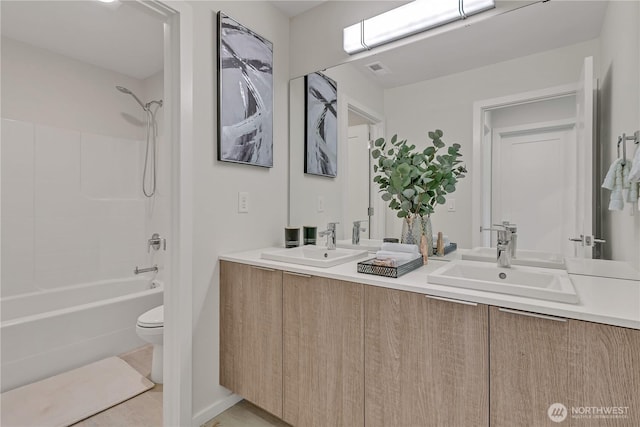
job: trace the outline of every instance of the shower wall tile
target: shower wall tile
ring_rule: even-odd
[[[0,279],[2,283],[0,298],[35,291],[33,266],[34,262],[34,151],[34,126],[28,123],[12,120],[2,119],[1,126],[1,178],[2,207],[0,213],[2,233],[1,245],[2,261],[2,270]]]
[[[99,253],[97,249],[81,250],[77,249],[73,250],[62,250],[49,253],[36,253],[36,260],[35,281],[39,289],[49,289],[96,281],[100,279],[98,272],[98,265]]]
[[[33,194],[34,184],[34,128],[32,124],[12,120],[2,119],[1,126],[1,170],[2,214],[19,216],[26,215],[33,216],[33,208],[34,198]]]
[[[110,137],[3,119],[2,124],[2,246],[2,296],[6,296],[100,280],[131,277],[135,266],[146,266],[149,262],[146,245],[151,217],[150,202],[142,196],[141,191],[144,145],[141,141]]]
[[[79,132],[38,125],[35,134],[35,167],[36,189],[55,195],[79,195],[80,181],[80,136]]]
[[[99,135],[83,133],[81,141],[81,187],[83,196],[92,199],[137,199],[140,191],[143,159],[143,145],[141,141],[130,140]]]
[[[34,231],[33,224],[34,218],[26,216],[11,216],[2,214],[2,237],[1,241],[2,261],[2,270],[0,279],[2,283],[0,297],[6,297],[35,291],[36,289],[34,282]]]

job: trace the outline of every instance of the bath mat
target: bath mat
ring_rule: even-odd
[[[153,387],[153,383],[139,373],[119,357],[111,357],[46,379],[41,381],[17,388],[1,394],[1,423],[2,427],[33,426],[51,427],[58,426],[68,426],[133,397]]]

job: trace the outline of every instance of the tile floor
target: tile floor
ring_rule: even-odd
[[[110,408],[80,422],[72,426],[76,427],[162,427],[162,409],[163,385],[157,385],[151,389],[120,404]],[[288,427],[286,423],[246,401],[242,401],[206,423],[201,427]],[[148,345],[118,356],[147,378],[150,376],[152,355],[152,345]]]

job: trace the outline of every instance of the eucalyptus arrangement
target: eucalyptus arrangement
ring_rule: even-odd
[[[433,213],[437,205],[446,203],[445,195],[454,192],[459,179],[464,178],[467,171],[461,160],[460,144],[453,144],[441,152],[447,145],[442,141],[443,133],[440,129],[427,134],[432,143],[422,150],[416,149],[416,145],[409,145],[407,140],[400,140],[395,134],[388,142],[382,137],[375,141],[372,156],[377,162],[374,166],[374,182],[378,184],[383,200],[389,203],[390,208],[397,211],[397,217],[405,219],[405,225],[411,229],[416,218],[423,219],[419,222],[428,222],[429,230],[418,230],[422,236],[426,236],[428,242],[432,241],[429,215]],[[432,253],[432,243],[427,243],[428,254]],[[406,241],[406,243],[414,243],[422,246],[423,242],[419,241],[414,242]],[[403,241],[407,240],[403,230]]]

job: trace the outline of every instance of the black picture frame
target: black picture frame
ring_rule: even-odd
[[[336,81],[319,72],[315,72],[305,76],[305,138],[304,173],[309,174],[335,178],[338,170],[338,149],[337,102],[338,90]]]
[[[238,163],[269,168],[273,166],[273,43],[223,13],[219,12],[217,16],[217,82],[218,86],[217,109],[217,157],[219,161]]]

